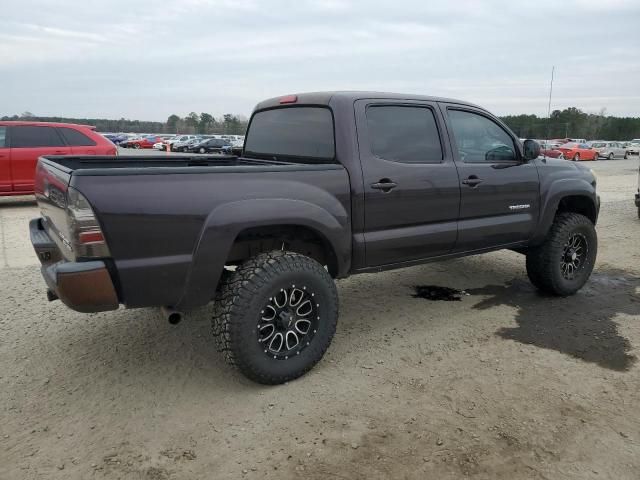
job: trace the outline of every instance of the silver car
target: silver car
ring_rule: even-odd
[[[632,155],[636,155],[640,154],[640,139],[634,139],[630,141],[625,143],[625,147],[628,153]]]
[[[623,143],[619,142],[599,141],[594,141],[589,143],[590,147],[598,151],[598,157],[607,159],[612,160],[616,157],[622,158],[626,159],[628,156],[628,152]]]

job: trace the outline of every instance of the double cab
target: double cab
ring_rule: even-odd
[[[74,156],[41,158],[35,180],[41,216],[30,223],[31,239],[40,260],[50,299],[61,299],[68,307],[83,312],[160,306],[173,324],[190,309],[212,303],[212,322],[215,341],[227,360],[256,382],[279,384],[304,374],[320,360],[330,344],[338,320],[338,297],[334,279],[363,272],[374,272],[502,249],[523,253],[529,278],[541,291],[567,297],[581,288],[592,272],[597,252],[596,222],[600,205],[593,173],[581,164],[543,157],[538,144],[532,140],[520,141],[506,125],[485,109],[463,101],[425,96],[364,92],[327,92],[290,95],[259,102],[251,117],[242,153],[238,156],[120,157],[117,162],[107,157]]]

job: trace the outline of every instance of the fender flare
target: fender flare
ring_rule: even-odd
[[[348,212],[336,201],[331,212],[315,204],[299,200],[276,198],[257,198],[241,200],[220,205],[209,214],[204,224],[194,251],[183,294],[175,308],[186,309],[207,304],[212,299],[234,241],[241,232],[249,228],[264,227],[279,225],[288,225],[310,228],[326,240],[336,254],[339,274],[346,274],[350,268],[351,246],[350,222]]]
[[[599,209],[599,199],[594,186],[585,179],[568,178],[555,180],[546,191],[541,193],[542,199],[540,209],[540,219],[532,237],[531,244],[535,245],[543,242],[552,224],[561,201],[567,197],[584,197],[585,201],[589,202],[595,213],[595,219],[596,221]]]

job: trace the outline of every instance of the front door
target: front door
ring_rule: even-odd
[[[355,103],[356,111],[359,151],[364,183],[364,237],[367,266],[372,267],[417,260],[449,253],[455,244],[460,196],[459,179],[449,146],[443,140],[444,124],[436,104],[429,102],[374,100],[360,100]]]
[[[10,192],[12,189],[12,184],[10,156],[10,150],[8,147],[6,131],[8,127],[0,126],[0,195],[3,192]]]
[[[25,125],[10,126],[11,163],[14,191],[29,193],[34,192],[34,184],[35,170],[38,158],[43,155],[71,155],[71,148],[66,146],[55,128],[47,126]]]
[[[455,248],[456,252],[470,251],[517,243],[529,239],[538,221],[539,207],[539,179],[535,160],[525,163],[515,136],[495,118],[483,110],[453,105],[443,105],[461,183],[461,198],[458,240]]]

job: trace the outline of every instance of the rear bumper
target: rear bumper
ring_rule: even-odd
[[[70,262],[63,259],[57,246],[42,227],[41,219],[32,219],[29,225],[31,241],[41,263],[41,272],[49,290],[48,295],[50,299],[58,298],[71,309],[85,313],[113,310],[117,309],[119,305],[117,294],[110,274],[103,260],[80,262]]]

